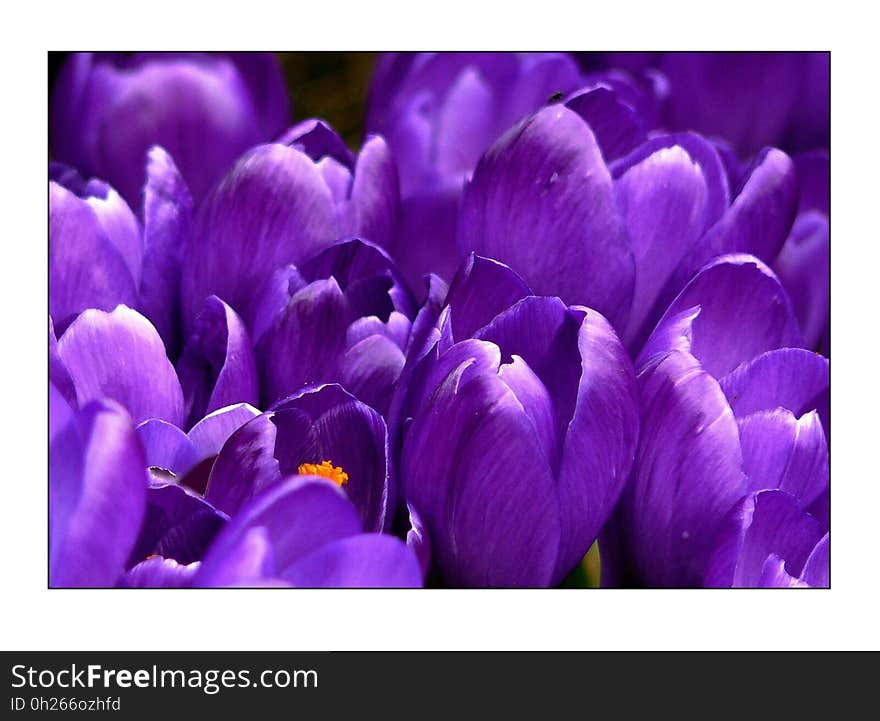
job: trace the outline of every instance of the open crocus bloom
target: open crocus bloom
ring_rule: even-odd
[[[210,473],[206,494],[207,500],[219,509],[234,516],[245,503],[267,488],[289,475],[298,473],[321,474],[336,481],[351,499],[360,515],[364,527],[371,531],[380,531],[389,527],[394,503],[386,426],[381,415],[336,384],[326,384],[302,389],[246,423],[230,436],[222,448]]]
[[[781,489],[805,510],[828,492],[828,452],[825,427],[828,409],[828,360],[804,348],[789,299],[771,270],[752,256],[735,255],[718,258],[701,271],[678,296],[647,342],[636,364],[641,398],[641,433],[632,475],[606,539],[600,542],[607,579],[653,586],[700,586],[725,516],[743,497],[756,491]]]

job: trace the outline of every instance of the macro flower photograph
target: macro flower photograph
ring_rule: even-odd
[[[48,60],[48,587],[53,588],[481,588],[637,589],[830,588],[830,52],[548,52],[50,52]]]

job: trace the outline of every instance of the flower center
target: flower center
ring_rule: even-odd
[[[298,475],[313,475],[323,477],[328,479],[340,486],[342,486],[350,480],[348,475],[341,466],[334,466],[330,460],[324,460],[321,464],[303,463],[298,468]]]

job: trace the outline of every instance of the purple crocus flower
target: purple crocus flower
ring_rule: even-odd
[[[609,324],[599,313],[583,307],[567,306],[557,298],[535,296],[510,269],[492,260],[470,258],[450,288],[435,344],[422,358],[409,383],[402,415],[405,429],[400,463],[401,485],[421,527],[428,535],[436,572],[445,584],[456,586],[543,586],[558,583],[587,551],[615,504],[633,459],[638,428],[636,388],[629,359]]]
[[[49,457],[49,542],[50,546],[49,579],[51,587],[106,587],[115,585],[134,546],[145,511],[148,476],[143,452],[127,412],[116,403],[105,400],[87,403],[74,415],[58,396],[50,406],[50,425],[53,429]],[[66,414],[66,419],[60,419],[58,414]]]
[[[120,303],[135,306],[138,300],[143,260],[142,232],[138,221],[122,197],[106,183],[96,180],[84,181],[73,171],[63,166],[53,165],[50,169],[49,196],[49,311],[59,329],[63,330],[78,313],[88,308],[111,310]]]
[[[608,165],[591,126],[573,108],[557,105],[542,109],[507,132],[481,159],[463,196],[459,219],[459,252],[473,251],[501,260],[522,275],[536,293],[559,295],[565,302],[590,305],[606,315],[635,354],[662,313],[693,274],[716,255],[732,252],[752,252],[769,263],[777,256],[789,232],[797,209],[797,181],[792,160],[779,150],[767,149],[756,157],[737,190],[731,194],[726,173],[715,146],[696,134],[655,135]]]
[[[144,158],[151,145],[162,145],[174,156],[196,199],[202,199],[240,154],[256,144],[270,140],[283,130],[289,119],[289,103],[277,58],[268,53],[178,53],[140,54],[74,53],[69,57],[56,82],[51,105],[51,147],[56,158],[88,174],[108,180],[133,205],[137,205],[144,180]]]
[[[364,527],[372,532],[386,530],[390,525],[394,501],[394,490],[389,453],[389,441],[385,423],[381,415],[336,384],[326,384],[303,389],[276,404],[268,411],[247,422],[232,434],[222,447],[210,472],[206,494],[207,501],[234,518],[243,506],[266,488],[294,473],[324,475],[341,485],[357,509]]]
[[[381,246],[388,242],[398,200],[395,166],[381,137],[368,139],[356,160],[333,131],[320,121],[308,121],[287,132],[281,142],[258,146],[242,156],[199,209],[192,238],[183,263],[182,292],[184,326],[188,331],[205,298],[213,294],[223,299],[244,318],[253,318],[255,297],[277,269],[289,264],[299,265],[339,239],[356,235]]]
[[[381,56],[371,85],[367,129],[385,136],[394,153],[399,166],[402,203],[398,237],[391,251],[412,286],[417,288],[423,275],[433,271],[448,281],[459,265],[455,250],[456,210],[463,182],[483,152],[514,122],[545,104],[552,95],[569,92],[580,86],[580,73],[573,59],[562,53],[394,53]]]
[[[828,452],[825,426],[828,409],[828,360],[802,347],[802,338],[788,297],[768,267],[752,256],[732,255],[719,258],[702,269],[674,301],[641,352],[636,364],[641,401],[641,433],[632,474],[606,538],[599,542],[603,557],[603,573],[609,581],[661,587],[702,585],[709,559],[728,512],[743,498],[758,491],[779,489],[792,497],[802,510],[819,501],[828,488]]]
[[[414,303],[394,263],[381,248],[366,241],[353,239],[334,244],[298,266],[285,266],[275,272],[255,302],[251,325],[253,329],[262,385],[263,406],[268,406],[306,385],[325,382],[337,382],[384,415],[387,411],[395,383],[404,364],[404,355],[409,337]]]

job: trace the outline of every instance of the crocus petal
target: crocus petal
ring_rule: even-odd
[[[707,226],[708,188],[701,169],[680,146],[672,146],[658,151],[627,170],[616,182],[617,197],[628,233],[636,269],[633,305],[625,336],[630,348],[638,348],[652,328],[654,319],[650,314],[659,294],[681,260],[701,236]]]
[[[255,491],[269,486],[281,480],[282,476],[274,451],[277,430],[270,414],[264,413],[247,422],[232,434],[223,446],[211,469],[205,496],[212,505],[230,515],[234,515],[241,505],[252,496]]]
[[[576,93],[565,101],[565,105],[579,115],[587,122],[595,136],[607,163],[630,152],[646,139],[644,126],[641,119],[634,109],[627,104],[609,87],[597,86]]]
[[[795,222],[790,235],[774,263],[774,268],[791,299],[804,336],[806,346],[815,349],[827,338],[830,321],[830,239],[828,217],[814,211],[801,214]]]
[[[581,372],[574,414],[567,428],[558,483],[562,524],[562,537],[556,576],[560,581],[584,555],[611,514],[623,490],[635,457],[639,425],[638,389],[632,367],[625,350],[611,327],[601,315],[588,310],[578,332],[578,345],[581,361]]]
[[[730,204],[730,185],[724,164],[715,144],[695,133],[685,132],[656,135],[626,156],[612,163],[610,167],[614,179],[619,179],[633,167],[640,164],[661,150],[677,147],[683,149],[694,163],[698,166],[706,184],[707,193],[704,218],[707,223],[713,223],[722,217]]]
[[[264,332],[256,347],[256,354],[259,364],[263,407],[268,406],[305,385],[326,381],[338,380],[337,373],[338,365],[346,346],[346,332],[354,317],[349,301],[334,277],[311,282],[291,297],[286,308],[271,327]]]
[[[760,582],[764,563],[772,552],[784,560],[786,573],[796,578],[800,575],[807,557],[822,536],[822,531],[817,521],[799,508],[796,499],[781,491],[763,491],[747,496],[730,511],[721,527],[705,575],[705,585],[709,587],[756,587]]]
[[[111,186],[101,180],[93,179],[87,182],[83,189],[84,200],[94,211],[98,221],[111,242],[123,258],[136,287],[140,284],[143,253],[142,231],[134,214],[126,202]]]
[[[176,476],[182,476],[194,466],[200,459],[194,445],[183,431],[176,426],[163,420],[157,419],[149,419],[138,425],[136,429],[140,440],[144,447],[147,465],[169,471]]]
[[[356,162],[350,197],[352,209],[353,225],[349,232],[365,238],[386,249],[390,249],[394,241],[399,203],[398,175],[389,147],[381,136],[372,136],[362,146]]]
[[[829,556],[830,536],[827,532],[813,549],[805,562],[801,577],[803,581],[812,587],[827,588],[830,586],[830,560]]]
[[[179,325],[180,302],[179,297],[180,267],[185,247],[189,241],[192,223],[193,201],[188,189],[173,160],[162,147],[152,147],[147,155],[147,177],[144,189],[143,213],[144,221],[144,255],[138,309],[153,323],[163,340],[170,357],[176,357],[180,350],[181,332]]]
[[[788,408],[797,417],[814,409],[818,410],[827,428],[828,416],[829,361],[819,354],[799,348],[782,348],[761,354],[748,363],[741,365],[728,375],[720,379],[721,386],[736,416],[741,418],[758,411],[774,409],[778,407]]]
[[[93,208],[61,185],[50,181],[49,188],[49,311],[60,328],[65,328],[77,314],[87,308],[111,310],[119,303],[134,305],[136,298],[135,282],[122,255],[108,237]]]
[[[422,574],[417,559],[413,551],[399,539],[383,534],[361,534],[340,539],[322,546],[293,564],[284,577],[295,587],[328,588],[391,588],[422,587]]]
[[[189,587],[200,563],[196,562],[187,565],[183,565],[172,559],[153,557],[139,563],[126,572],[119,582],[119,587],[130,588],[184,588]]]
[[[372,335],[351,346],[345,353],[341,361],[339,377],[341,384],[358,398],[384,416],[388,413],[395,384],[405,364],[405,357],[399,345],[383,335]]]
[[[507,132],[482,158],[465,190],[459,217],[459,250],[462,255],[471,251],[502,261],[522,276],[536,294],[560,296],[566,303],[587,305],[604,314],[619,328],[626,321],[632,296],[634,266],[614,199],[612,180],[591,130],[575,112],[557,104],[542,110]]]
[[[431,274],[425,278],[425,296],[412,324],[411,331],[406,348],[408,358],[412,356],[421,357],[433,343],[429,340],[436,332],[436,323],[445,305],[445,300],[448,293],[448,285],[438,276]]]
[[[681,586],[692,587],[701,585],[706,562],[711,551],[719,523],[730,508],[746,491],[747,480],[741,470],[742,458],[736,421],[718,384],[691,355],[675,350],[640,372],[641,413],[640,436],[631,480],[622,497],[621,519],[629,551],[629,560],[640,582],[651,587]]]
[[[224,528],[205,556],[197,578],[197,585],[215,585],[217,579],[222,578],[224,585],[235,583],[234,575],[225,567],[233,558],[237,566],[246,559],[250,558],[248,575],[254,575],[255,567],[261,576],[270,571],[283,580],[294,563],[327,543],[361,533],[361,524],[357,512],[348,500],[344,491],[326,479],[304,476],[287,479],[255,497],[238,512]],[[245,554],[242,549],[249,546],[251,550]]]
[[[216,410],[206,416],[192,427],[187,435],[195,448],[200,459],[208,458],[218,454],[228,438],[239,428],[247,422],[260,414],[259,410],[246,403],[240,403]]]
[[[258,385],[256,364],[249,334],[239,316],[225,303],[214,295],[205,300],[204,308],[195,320],[194,327],[176,367],[184,394],[188,427],[215,410],[237,403],[257,404],[258,400]]]
[[[254,295],[277,268],[289,263],[297,264],[337,237],[338,229],[334,200],[317,167],[306,154],[280,144],[269,144],[252,149],[238,161],[223,181],[200,207],[191,244],[185,258],[182,280],[183,317],[190,323],[208,295],[215,294],[229,304],[242,316],[249,317]]]
[[[91,309],[83,312],[58,341],[58,352],[68,370],[76,388],[77,400],[81,407],[94,398],[106,397],[114,399],[126,408],[135,423],[151,418],[158,418],[179,426],[183,421],[183,397],[176,374],[166,355],[161,339],[153,326],[143,316],[127,307],[119,306],[110,313]]]
[[[87,404],[54,438],[50,450],[50,540],[50,585],[54,587],[90,586],[97,587],[112,586],[123,572],[125,562],[133,547],[144,514],[147,476],[144,454],[127,413],[114,402],[102,401]]]
[[[268,529],[259,526],[240,531],[237,538],[228,539],[224,536],[220,537],[226,543],[222,553],[214,552],[209,558],[208,564],[200,566],[200,572],[193,579],[193,584],[202,587],[247,586],[251,587],[260,585],[265,579],[274,579],[276,575],[276,564]]]
[[[489,323],[500,313],[532,293],[524,281],[513,271],[503,263],[471,253],[464,261],[450,284],[445,303],[450,307],[452,328],[454,336],[461,340],[471,337],[478,330]]]
[[[561,450],[561,430],[557,426],[555,416],[556,410],[551,396],[546,387],[524,359],[517,355],[513,355],[509,363],[502,364],[497,375],[514,394],[530,423],[541,450],[540,462],[546,463],[554,474],[558,469]]]
[[[641,353],[639,365],[660,350],[657,340],[664,337],[666,324],[678,322],[680,314],[688,309],[699,308],[699,312],[691,323],[690,351],[700,362],[704,369],[719,379],[740,365],[767,351],[782,347],[801,346],[803,342],[789,299],[772,271],[755,257],[746,255],[731,255],[718,258],[701,270],[682,291],[669,308]]]
[[[555,483],[531,421],[509,387],[493,372],[473,372],[466,376],[468,362],[455,369],[437,388],[424,410],[416,415],[404,441],[401,471],[406,496],[428,529],[435,562],[445,582],[454,586],[544,586],[552,582],[560,533]]]
[[[284,311],[293,295],[308,284],[296,267],[292,265],[287,265],[275,270],[257,294],[254,301],[248,323],[252,340],[255,346],[266,331]]]
[[[201,559],[204,552],[226,522],[227,517],[193,492],[182,486],[174,484],[154,484],[147,491],[146,513],[134,548],[129,557],[129,566],[137,564],[151,556],[158,555],[185,565]]]
[[[750,478],[750,490],[780,489],[792,495],[805,505],[813,501],[828,485],[828,450],[825,435],[818,414],[814,411],[797,418],[788,410],[780,408],[773,411],[763,411],[747,416],[739,421],[740,437],[743,456],[744,471]]]

